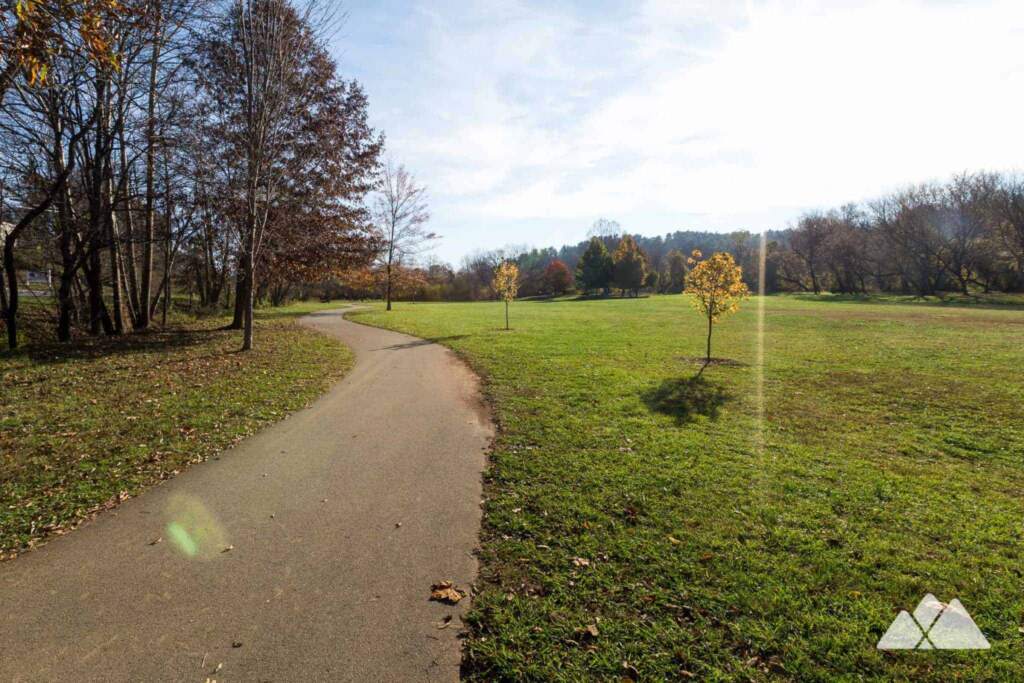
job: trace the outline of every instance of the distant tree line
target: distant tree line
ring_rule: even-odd
[[[895,292],[924,296],[947,292],[1024,292],[1024,178],[1012,175],[992,173],[959,174],[947,182],[916,185],[860,206],[850,204],[834,210],[806,214],[774,247],[775,284],[780,288],[814,292],[866,293],[874,291]]]
[[[455,300],[469,301],[496,299],[497,295],[492,286],[494,269],[504,261],[514,262],[519,270],[519,297],[553,296],[572,292],[594,296],[617,294],[635,296],[642,292],[678,293],[683,291],[687,268],[687,257],[694,249],[733,253],[744,267],[744,277],[756,283],[757,236],[745,232],[723,233],[680,231],[657,237],[611,233],[591,236],[588,240],[559,248],[510,247],[473,253],[465,257],[457,268],[439,261],[429,261],[421,265],[405,266],[396,277],[395,292],[398,299],[430,301]],[[383,297],[382,279],[349,273],[345,278],[317,287],[324,297]]]
[[[769,231],[766,236],[765,292],[895,293],[926,296],[947,292],[1024,292],[1024,179],[1013,174],[979,173],[957,175],[947,182],[916,185],[860,205],[848,204],[832,210],[804,213],[791,228]],[[407,269],[400,297],[419,300],[483,300],[497,297],[490,284],[495,266],[508,259],[520,269],[520,297],[559,295],[569,291],[593,295],[682,292],[688,270],[687,257],[692,251],[729,253],[742,269],[744,285],[756,293],[760,266],[760,235],[744,231],[724,233],[681,231],[650,237],[623,233],[616,222],[603,219],[595,223],[588,240],[558,248],[511,247],[471,254],[456,268],[437,262]],[[374,295],[373,289],[345,290],[350,295]]]

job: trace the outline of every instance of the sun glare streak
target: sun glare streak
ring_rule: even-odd
[[[767,232],[762,232],[760,236],[757,313],[757,320],[755,362],[756,366],[755,381],[755,397],[757,416],[757,426],[756,447],[759,457],[763,457],[765,452],[765,409],[764,386],[764,352],[765,320],[766,268]]]

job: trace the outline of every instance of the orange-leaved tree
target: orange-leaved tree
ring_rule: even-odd
[[[24,69],[29,85],[46,84],[50,60],[70,42],[72,33],[78,33],[87,56],[97,64],[118,68],[117,55],[113,49],[109,24],[126,12],[118,0],[15,0],[5,3],[0,12],[0,85],[0,95],[5,92],[19,69]]]
[[[695,249],[688,261],[691,267],[685,278],[686,291],[691,295],[691,301],[696,310],[706,317],[708,323],[706,361],[700,372],[711,362],[711,343],[713,324],[723,316],[738,310],[740,301],[750,295],[742,279],[742,269],[735,262],[731,254],[719,252],[704,260],[700,260],[703,254]]]
[[[564,262],[559,259],[555,259],[547,265],[544,273],[543,280],[545,289],[553,295],[556,296],[563,294],[570,289],[573,283],[573,276],[568,267]]]
[[[518,284],[519,270],[515,263],[508,261],[503,261],[495,270],[492,285],[494,289],[505,302],[505,308],[506,330],[509,330],[509,304],[516,298],[518,291]]]

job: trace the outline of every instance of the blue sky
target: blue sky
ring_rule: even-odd
[[[783,227],[803,210],[867,199],[907,183],[945,177],[960,170],[1006,170],[1024,167],[1024,3],[1019,0],[831,2],[798,1],[652,0],[637,2],[355,2],[346,4],[348,19],[333,46],[343,75],[360,80],[369,94],[372,123],[387,134],[389,157],[406,165],[429,190],[433,229],[443,236],[434,254],[455,264],[470,251],[510,245],[553,246],[581,240],[597,217],[617,219],[627,231],[653,235],[679,229],[754,230]]]

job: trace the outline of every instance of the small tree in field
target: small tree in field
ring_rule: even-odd
[[[492,284],[495,291],[505,300],[505,308],[506,330],[509,330],[509,304],[516,298],[518,290],[518,282],[519,270],[515,263],[508,261],[503,261],[495,270],[494,278]]]
[[[713,325],[723,316],[738,310],[740,301],[750,294],[742,279],[742,270],[728,253],[716,253],[706,260],[701,261],[701,253],[696,249],[688,260],[692,267],[685,279],[686,290],[692,295],[691,301],[695,307],[708,321],[706,360],[701,373],[711,361],[711,344]]]
[[[387,312],[392,310],[392,300],[399,272],[408,262],[427,248],[432,241],[440,237],[425,228],[430,216],[426,201],[426,189],[418,184],[402,164],[396,167],[390,162],[383,168],[375,212],[376,222],[383,244],[378,260],[385,277],[384,294]]]

